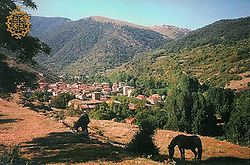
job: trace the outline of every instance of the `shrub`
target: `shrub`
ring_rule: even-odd
[[[61,120],[65,119],[64,111],[59,111],[57,112],[53,115],[53,119],[54,118],[57,120]]]
[[[71,106],[66,109],[64,115],[65,113],[65,116],[77,117],[84,113],[84,110],[80,109],[81,108],[74,109],[74,106]]]
[[[0,98],[7,100],[8,100],[8,101],[13,99],[13,98],[10,93],[3,92],[2,94],[0,91]]]
[[[153,141],[153,137],[155,130],[155,128],[149,121],[145,120],[141,122],[139,132],[137,132],[137,133],[129,144],[128,143],[127,149],[140,155],[144,156],[148,156],[150,155],[155,156],[159,154],[159,150],[156,146]]]
[[[37,100],[42,102],[47,101],[45,102],[49,101],[52,95],[52,93],[51,92],[43,91],[45,92],[40,91],[36,91],[32,94],[31,99],[33,101]]]
[[[96,108],[90,111],[90,117],[95,119],[106,120],[110,120],[114,118],[117,118],[118,121],[121,121],[129,117],[135,116],[134,115],[132,111],[128,109],[128,105],[123,103],[121,104],[113,104],[109,105],[105,103],[97,106],[96,107]]]
[[[75,98],[74,97],[72,94],[66,93],[60,93],[59,95],[52,98],[51,101],[51,106],[58,108],[64,109],[66,108],[69,101]]]
[[[116,114],[109,108],[107,104],[103,103],[105,104],[98,105],[94,110],[90,111],[89,116],[92,118],[102,120],[110,120],[115,117],[116,117]]]
[[[20,157],[19,152],[19,148],[16,146],[15,146],[9,150],[8,150],[5,148],[2,149],[2,146],[0,146],[1,147],[0,149],[4,151],[2,152],[0,152],[0,164],[10,164],[8,165],[17,164],[29,164],[29,162],[28,162],[22,158]]]
[[[148,120],[153,126],[157,128],[161,128],[162,130],[166,124],[168,120],[168,117],[166,111],[164,111],[160,109],[156,109],[148,110],[150,109],[146,109],[139,111],[136,115],[136,124],[141,125],[144,120]],[[156,108],[158,108],[157,106]]]

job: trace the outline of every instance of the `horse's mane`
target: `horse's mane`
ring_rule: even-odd
[[[172,139],[169,145],[169,154],[171,158],[172,158],[172,157],[174,153],[174,147],[177,145],[183,149],[193,149],[197,148],[198,150],[198,159],[201,160],[202,154],[202,143],[200,138],[196,135],[188,136],[183,134],[179,134],[181,135],[178,135]],[[194,151],[195,155],[195,159],[196,158],[196,154]],[[182,152],[181,150],[180,152]],[[171,156],[170,154],[171,152]]]
[[[169,145],[170,147],[174,147],[176,144],[178,140],[181,136],[186,136],[184,135],[178,135],[172,139]]]

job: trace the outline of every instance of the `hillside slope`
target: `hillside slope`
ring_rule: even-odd
[[[135,77],[153,77],[157,79],[169,80],[174,77],[175,73],[184,72],[197,76],[202,83],[206,82],[214,85],[223,87],[230,83],[231,80],[241,80],[242,78],[241,73],[249,73],[250,69],[250,17],[246,18],[242,18],[231,20],[221,20],[197,30],[191,32],[184,37],[177,40],[171,41],[165,45],[160,49],[150,52],[142,54],[136,56],[135,59],[128,64],[110,71],[111,73],[123,71]],[[244,79],[250,76],[250,75],[244,75]]]
[[[0,49],[0,88],[0,92],[12,92],[16,91],[16,86],[21,84],[25,82],[27,86],[34,87],[36,86],[37,81],[41,81],[54,82],[59,80],[59,78],[52,73],[50,72],[46,69],[38,65],[34,64],[26,63],[22,62],[12,55],[5,51],[4,53],[2,49]],[[1,53],[2,51],[4,54]]]
[[[68,74],[75,75],[92,73],[96,71],[103,71],[107,68],[112,68],[128,61],[133,58],[135,54],[155,49],[161,46],[171,39],[157,32],[129,23],[102,17],[92,17],[81,19],[76,21],[64,20],[57,20],[60,18],[47,18],[43,20],[39,17],[33,17],[32,25],[38,29],[33,30],[32,34],[39,36],[40,39],[49,45],[52,49],[52,56],[49,58],[45,58],[41,57],[36,59],[43,66],[48,68],[52,71],[61,74]],[[56,27],[49,30],[45,27],[45,32],[41,32],[39,25],[48,26],[47,22],[55,22],[51,24]]]
[[[35,17],[31,17],[32,26],[31,27],[31,35],[36,37],[40,37],[51,31],[52,31],[66,23],[71,21],[70,19],[58,17],[45,17],[33,16]]]
[[[145,158],[141,158],[130,153],[126,152],[124,148],[113,145],[113,143],[121,144],[125,144],[129,142],[134,134],[138,129],[136,126],[129,124],[100,120],[92,120],[89,127],[91,140],[84,140],[78,134],[74,134],[62,124],[26,108],[20,108],[16,103],[4,101],[0,99],[0,136],[0,158],[2,153],[2,146],[12,147],[15,145],[19,145],[20,156],[34,164],[62,164],[66,163],[75,164],[124,164],[128,165],[137,164],[143,164],[147,165],[152,164],[167,164],[163,161],[168,158],[168,151],[167,147],[173,137],[184,133],[164,130],[157,130],[154,140],[156,144],[160,149],[163,158],[156,161]],[[250,158],[250,147],[243,147],[224,141],[219,141],[215,139],[201,136],[203,147],[203,156],[200,164],[224,164],[231,165],[248,163]],[[187,160],[187,164],[197,163],[192,161],[194,155],[189,151],[187,151],[186,156]],[[180,157],[179,152],[176,147],[175,158],[176,156],[178,162]],[[73,122],[76,118],[72,118],[67,120]]]

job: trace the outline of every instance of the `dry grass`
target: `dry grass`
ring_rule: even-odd
[[[68,128],[64,126],[62,122],[58,122],[28,109],[18,107],[16,103],[0,100],[0,144],[9,147],[18,145],[19,147],[21,156],[27,160],[35,164],[112,164],[121,164],[125,165],[136,164],[165,164],[164,159],[166,160],[168,156],[168,151],[167,147],[173,137],[181,133],[164,130],[158,130],[155,135],[155,144],[159,147],[162,157],[155,161],[147,158],[141,158],[128,152],[123,148],[132,138],[138,127],[130,124],[99,120],[91,120],[90,127],[90,140],[86,140],[81,137],[81,135],[71,133]],[[242,147],[225,141],[219,141],[213,138],[207,137],[201,137],[203,144],[203,155],[201,164],[240,164],[249,163],[250,155],[250,148],[246,147]],[[184,162],[180,162],[179,157],[180,159],[179,151],[176,150],[175,155],[177,163],[186,164],[194,164],[192,152],[187,151],[186,156],[188,161]],[[64,122],[70,125],[78,118],[70,117],[64,120]]]
[[[227,84],[225,88],[230,88],[238,91],[243,90],[249,89],[248,83],[250,83],[250,71],[244,73],[242,73],[237,76],[239,76],[243,79],[239,80],[231,80],[228,85]]]

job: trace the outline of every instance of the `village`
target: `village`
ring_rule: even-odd
[[[111,99],[115,96],[119,96],[132,97],[132,94],[135,89],[134,87],[130,86],[123,82],[118,82],[111,85],[108,83],[102,83],[84,84],[78,83],[68,84],[62,81],[54,83],[52,83],[40,82],[37,89],[32,92],[37,91],[45,92],[43,91],[51,92],[53,96],[57,96],[61,93],[69,93],[73,95],[74,95],[75,99],[69,101],[68,103],[68,107],[72,106],[75,109],[87,110],[88,111],[95,108],[98,104],[115,102],[119,104],[120,102],[113,99]],[[144,95],[137,95],[135,98],[139,100],[143,100],[149,103],[145,105],[149,106],[149,107],[161,101],[161,96],[158,94],[154,94],[148,97]],[[128,107],[129,107],[130,110],[135,110],[137,107],[137,105],[133,103],[129,103]]]

